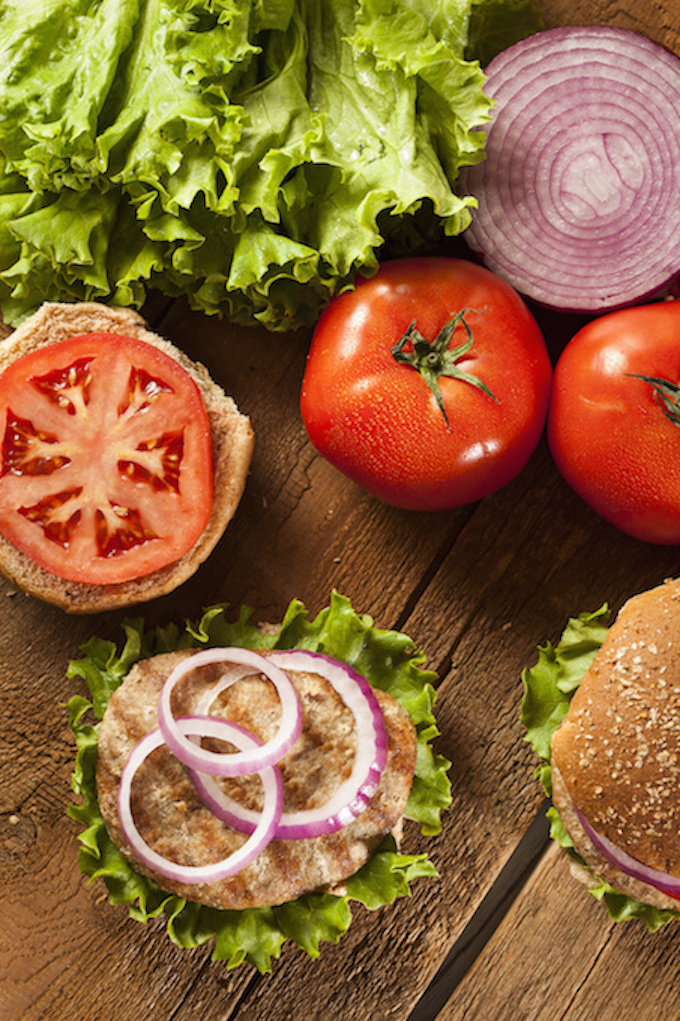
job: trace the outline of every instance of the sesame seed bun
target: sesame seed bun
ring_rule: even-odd
[[[619,871],[594,848],[577,817],[576,806],[595,831],[647,867],[680,878],[680,653],[680,580],[673,580],[634,597],[624,605],[571,702],[569,712],[552,738],[551,756],[554,803],[579,855],[603,879],[617,890],[653,907],[679,909],[680,902],[652,887]]]
[[[170,342],[151,331],[142,317],[133,310],[108,306],[93,302],[77,303],[45,303],[0,344],[0,373],[14,361],[38,348],[86,333],[105,332],[133,337],[152,345],[174,358],[191,377],[199,388],[209,419],[213,450],[214,494],[212,511],[206,527],[191,549],[175,562],[142,578],[116,584],[101,585],[67,581],[43,569],[0,535],[0,572],[19,588],[70,613],[88,614],[144,602],[168,593],[192,576],[212,551],[235,513],[244,490],[253,452],[254,436],[250,420],[239,411],[234,401],[212,379],[204,366],[190,359]]]

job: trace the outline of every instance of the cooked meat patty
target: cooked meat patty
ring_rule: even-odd
[[[200,885],[178,884],[140,865],[127,845],[118,820],[117,797],[121,773],[133,746],[158,724],[157,706],[160,691],[171,670],[188,652],[159,655],[136,664],[110,700],[98,734],[97,783],[100,808],[110,836],[134,866],[168,892],[224,910],[282,904],[310,891],[334,888],[356,872],[369,858],[383,838],[401,819],[412,783],[416,759],[416,732],[408,713],[396,699],[380,691],[375,691],[385,718],[389,743],[388,758],[378,789],[364,812],[346,828],[327,836],[293,840],[272,840],[256,859],[231,878]],[[136,825],[149,846],[168,859],[187,865],[203,865],[225,858],[248,839],[215,817],[201,802],[181,762],[164,745],[151,754],[138,771],[132,786],[132,809]],[[316,674],[289,671],[301,699],[304,730],[295,745],[279,764],[283,779],[285,812],[321,806],[351,771],[355,745],[354,717],[328,682]],[[265,742],[276,733],[280,712],[276,688],[261,674],[239,679],[216,699],[210,711],[242,725]],[[230,668],[224,665],[202,667],[189,673],[174,692],[173,710],[176,715],[190,715],[203,692]],[[263,796],[258,775],[219,781],[228,793],[248,807],[259,808]]]

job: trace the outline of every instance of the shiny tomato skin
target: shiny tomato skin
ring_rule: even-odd
[[[0,421],[2,425],[2,459],[0,469],[0,534],[39,566],[62,579],[89,584],[116,584],[143,577],[178,560],[203,532],[212,509],[212,443],[209,423],[199,388],[186,370],[168,353],[136,338],[93,332],[40,347],[14,360],[0,376]]]
[[[313,335],[301,390],[301,413],[312,443],[327,460],[359,485],[386,503],[412,510],[435,511],[472,503],[503,487],[523,469],[540,438],[546,419],[552,371],[542,332],[522,299],[508,283],[474,262],[450,257],[416,257],[385,262],[373,277],[360,280],[355,289],[334,299],[322,314]],[[458,366],[482,380],[495,399],[467,381],[440,376],[439,384],[450,427],[429,387],[414,367],[396,362],[391,350],[412,323],[430,343],[448,321],[465,308],[473,344]],[[459,323],[449,343],[449,350],[466,341],[465,327]]]
[[[603,518],[631,537],[655,544],[676,544],[680,542],[680,427],[667,417],[652,385],[635,376],[655,377],[676,384],[680,381],[680,302],[662,302],[609,313],[587,324],[567,344],[556,365],[548,427],[549,444],[558,469],[575,492]]]

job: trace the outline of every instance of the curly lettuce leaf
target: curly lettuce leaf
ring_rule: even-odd
[[[79,862],[82,873],[105,882],[111,903],[127,905],[131,916],[142,923],[164,914],[169,937],[179,946],[194,947],[214,938],[213,959],[226,961],[229,968],[248,962],[261,972],[269,971],[287,939],[299,945],[311,958],[319,955],[321,942],[337,942],[348,928],[352,918],[350,901],[359,901],[372,911],[410,893],[410,882],[421,877],[436,877],[438,873],[425,854],[401,855],[389,834],[369,861],[347,881],[345,896],[317,892],[277,907],[222,912],[163,892],[155,883],[135,871],[109,837],[98,807],[95,777],[97,730],[109,699],[135,662],[150,655],[185,648],[227,645],[257,649],[298,648],[324,652],[353,666],[372,683],[398,698],[410,714],[419,736],[416,773],[405,815],[417,822],[425,835],[441,831],[441,811],[451,803],[448,761],[432,751],[431,742],[438,733],[433,712],[435,674],[422,668],[423,658],[406,635],[376,628],[369,616],[357,614],[346,598],[333,591],[329,605],[312,620],[301,601],[291,602],[278,629],[261,630],[251,622],[252,611],[244,606],[235,619],[228,619],[226,606],[210,607],[197,622],[188,622],[183,630],[173,625],[146,632],[141,618],[126,622],[124,644],[92,637],[82,648],[83,656],[69,664],[68,677],[85,679],[91,699],[75,696],[69,701],[69,720],[77,747],[72,789],[83,801],[68,808],[69,815],[81,824]]]
[[[550,744],[552,737],[568,711],[572,697],[602,644],[608,629],[609,608],[605,605],[593,613],[583,613],[569,620],[557,646],[547,645],[539,648],[539,658],[535,666],[523,672],[524,697],[521,708],[521,720],[527,732],[525,737],[541,760],[536,772],[548,797],[552,794],[550,755]],[[680,912],[657,909],[618,892],[594,873],[578,854],[556,808],[551,806],[547,813],[550,824],[550,835],[580,869],[586,874],[588,889],[596,898],[604,903],[612,920],[621,921],[636,918],[644,922],[650,931],[655,931],[667,922],[680,917]]]
[[[599,649],[607,632],[609,609],[606,605],[593,613],[585,613],[569,620],[557,646],[553,648],[550,643],[540,648],[538,661],[534,667],[523,672],[522,678],[525,692],[521,708],[521,721],[528,732],[526,737],[540,758],[549,762],[551,739],[568,710],[571,699]]]
[[[30,5],[0,0],[0,106],[0,159],[16,196],[0,234],[0,310],[7,322],[16,323],[48,297],[55,301],[94,299],[140,307],[150,286],[188,299],[193,308],[280,330],[313,324],[331,297],[352,286],[357,275],[374,273],[380,256],[461,233],[469,223],[474,200],[457,191],[458,168],[484,158],[483,122],[491,115],[478,58],[482,42],[532,32],[535,18],[526,0],[363,0],[183,0],[38,0]]]

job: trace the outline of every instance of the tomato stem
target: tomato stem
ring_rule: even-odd
[[[498,400],[486,384],[476,376],[461,369],[456,362],[471,350],[473,339],[472,331],[464,315],[478,310],[465,308],[458,312],[442,328],[432,342],[426,340],[419,331],[414,320],[400,339],[391,349],[392,355],[397,362],[412,366],[421,376],[434,395],[446,422],[447,430],[451,430],[438,379],[443,376],[458,379],[473,385],[488,395],[497,404]],[[449,348],[452,336],[459,325],[463,326],[467,334],[467,340],[455,347]],[[412,350],[403,350],[410,341]]]
[[[628,373],[631,378],[639,379],[647,383],[653,388],[658,402],[665,416],[676,426],[680,426],[680,386],[662,378]]]

